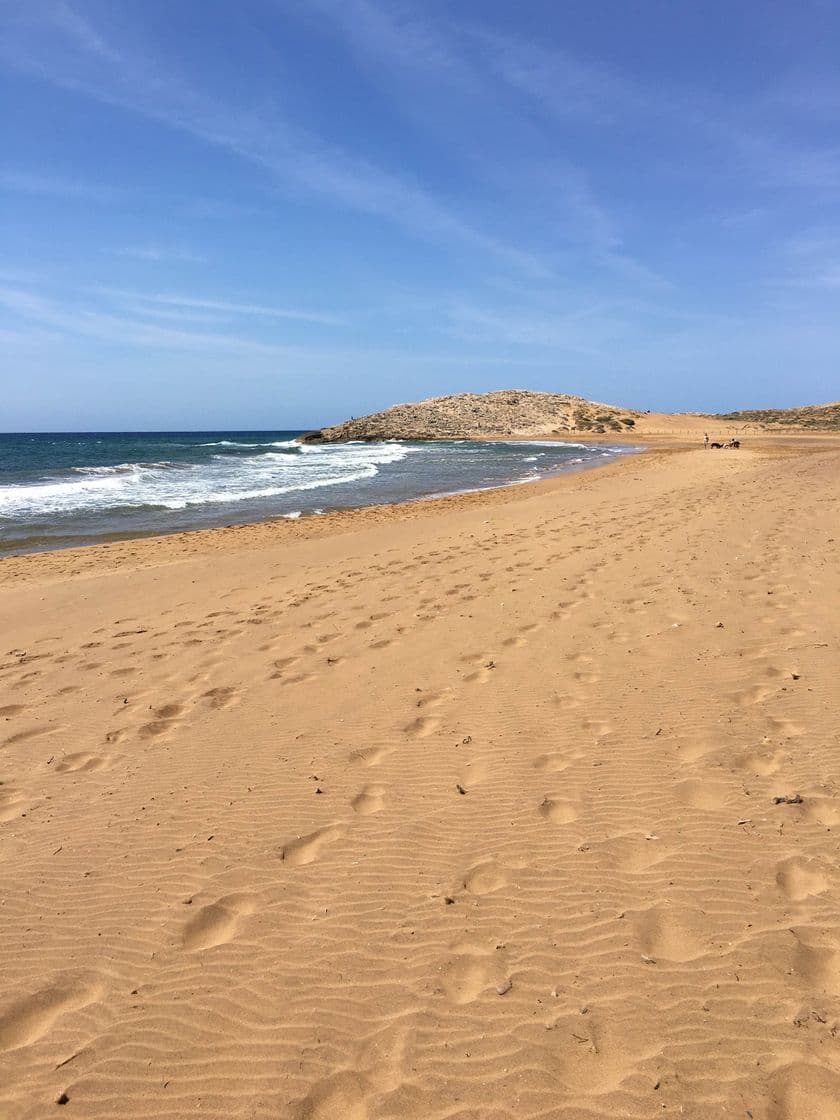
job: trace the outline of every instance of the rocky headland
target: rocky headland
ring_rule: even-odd
[[[392,439],[419,440],[472,438],[495,436],[521,437],[576,433],[606,434],[631,432],[642,412],[589,401],[579,396],[521,390],[503,390],[479,394],[467,393],[427,399],[419,402],[399,404],[370,415],[352,418],[339,424],[308,433],[303,438],[305,442],[331,442]]]
[[[299,438],[306,443],[321,443],[355,441],[507,438],[602,437],[609,439],[659,438],[691,441],[703,438],[707,431],[713,440],[773,433],[826,433],[840,431],[840,404],[835,403],[786,409],[751,410],[722,414],[650,412],[592,401],[576,395],[511,389],[481,393],[463,393],[398,404],[384,410],[310,432]]]

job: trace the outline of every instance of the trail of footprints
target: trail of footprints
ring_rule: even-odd
[[[90,1005],[102,994],[101,982],[69,978],[17,1002],[0,1019],[0,1050],[27,1045],[43,1036],[60,1017]],[[504,946],[461,939],[451,942],[439,976],[439,989],[454,1006],[469,1004],[494,985],[501,992],[511,966]],[[642,954],[683,963],[707,952],[699,919],[690,909],[654,906],[627,913],[627,923]],[[202,953],[233,941],[260,906],[257,892],[226,893],[200,907],[182,923],[180,946],[189,953]],[[345,834],[353,819],[381,813],[387,804],[387,785],[373,781],[363,784],[347,806],[353,816],[278,845],[278,860],[290,870],[310,866]],[[794,928],[791,932],[790,969],[814,989],[840,996],[840,943],[832,931]],[[790,757],[786,744],[802,733],[796,722],[780,714],[764,714],[765,741],[733,758],[733,768],[748,777],[781,780]],[[575,823],[583,811],[579,800],[556,779],[581,759],[584,752],[569,748],[536,756],[532,765],[547,776],[548,791],[533,808],[547,828]],[[714,758],[714,746],[698,746],[694,755],[689,744],[683,755],[690,768],[676,791],[687,807],[703,812],[725,807],[732,787],[726,780],[710,780],[708,766]],[[806,856],[792,855],[779,862],[775,884],[794,905],[807,905],[830,889],[836,880],[834,868]],[[136,733],[152,741],[173,734],[196,703],[212,709],[237,703],[237,689],[225,685],[155,707]],[[644,835],[624,834],[600,842],[598,854],[619,873],[637,874],[667,860],[673,849]],[[339,635],[323,634],[302,650],[271,661],[268,678],[285,686],[309,682],[342,660],[329,658],[328,647]],[[729,696],[734,707],[745,712],[766,706],[781,696],[781,685],[798,672],[780,661],[766,665],[767,685],[749,682]],[[511,871],[491,858],[474,864],[452,888],[453,897],[461,893],[476,898],[490,896],[510,884]],[[498,643],[510,653],[525,646],[538,629],[569,615],[589,594],[585,581],[562,588],[565,599],[547,615],[548,623],[530,622],[515,629]],[[620,1084],[624,1074],[649,1055],[644,1046],[632,1054],[620,1039],[612,1039],[609,1021],[595,1018],[584,1027],[594,1051],[610,1049],[624,1057],[604,1088]],[[444,691],[420,694],[413,703],[416,713],[401,729],[407,740],[428,738],[441,729],[441,710],[453,694]],[[572,693],[564,702],[569,707],[581,706],[601,678],[590,655],[572,654],[568,660]],[[503,667],[504,661],[479,652],[463,655],[461,679],[466,686],[487,684]],[[95,772],[113,764],[113,754],[79,751],[62,756],[54,769],[63,773]],[[365,1095],[357,1084],[337,1079],[313,1092],[313,1105],[354,1103]],[[797,813],[827,827],[840,824],[840,808],[831,797],[811,798]],[[487,761],[465,759],[457,770],[457,784],[469,791],[487,778]],[[398,748],[374,745],[355,748],[350,759],[365,768],[376,768]],[[609,721],[588,717],[579,722],[587,738],[599,741],[613,733]],[[756,601],[765,605],[775,623],[791,609],[790,599],[774,594],[770,605],[756,592]],[[0,821],[23,801],[14,789],[0,786]],[[417,623],[435,620],[439,601],[431,597],[418,603]],[[356,625],[360,636],[391,616],[384,612]],[[471,584],[456,584],[444,596],[469,602],[474,596],[462,594]],[[11,719],[25,714],[26,704],[0,708],[0,717]],[[398,639],[398,634],[368,644],[378,650]],[[119,726],[108,741],[117,743],[128,729]],[[332,593],[331,585],[317,585],[311,591]],[[112,671],[131,677],[130,665]],[[319,661],[319,673],[308,670],[314,658]],[[411,568],[394,565],[396,576]],[[786,636],[795,638],[800,631],[793,626]],[[353,573],[347,587],[364,576]],[[557,1018],[550,1027],[558,1030],[562,1020]],[[769,648],[755,656],[770,658]],[[235,612],[216,612],[220,618]]]
[[[235,895],[206,903],[185,925],[182,937],[183,948],[198,952],[227,943],[235,937],[244,919],[255,911],[254,895]],[[279,847],[280,861],[290,869],[305,867],[321,858],[329,847],[344,836],[351,820],[335,823],[289,839]],[[413,703],[418,714],[401,728],[406,740],[431,736],[440,726],[440,716],[432,715],[456,695],[453,689],[420,691]],[[442,987],[456,1003],[473,1000],[489,983],[490,971],[481,963],[470,963],[472,948],[462,962],[454,964],[451,983],[444,980]],[[508,873],[492,861],[475,865],[466,874],[459,888],[470,895],[479,896],[498,890],[508,882]],[[387,800],[387,785],[381,782],[367,782],[349,801],[354,817],[363,818],[382,812]],[[457,771],[457,788],[474,789],[487,777],[488,769],[486,758],[463,760]],[[312,678],[297,670],[303,656],[292,654],[274,661],[271,677],[289,684]],[[497,664],[477,653],[463,656],[462,663],[473,670],[463,675],[464,684],[485,683]],[[368,746],[352,750],[348,759],[365,767],[376,767],[395,752],[394,746]],[[540,807],[541,814],[554,823],[567,823],[576,819],[577,813],[569,800],[546,800]],[[523,645],[541,624],[528,622],[515,632],[516,645]],[[320,648],[311,646],[304,653],[320,653]],[[322,646],[335,635],[321,638]],[[566,752],[563,765],[570,765],[570,759]],[[164,712],[163,719],[178,717]]]
[[[67,729],[64,725],[46,723],[18,729],[21,722],[45,703],[40,695],[33,696],[31,702],[4,705],[0,711],[4,734],[2,745],[6,750],[43,739],[46,766],[54,774],[83,776],[111,769],[123,755],[114,748],[134,738],[142,742],[166,741],[194,712],[219,710],[233,706],[239,701],[241,690],[234,685],[219,685],[208,688],[200,687],[205,674],[200,670],[195,677],[196,688],[178,700],[155,704],[154,697],[167,690],[169,682],[164,678],[155,686],[146,681],[144,687],[113,696],[112,722],[89,728],[71,718],[68,725],[73,727],[73,747],[86,740],[90,745],[83,749],[66,749]],[[32,804],[33,795],[18,791],[12,796],[6,778],[0,780],[0,821],[7,822],[22,816]],[[78,691],[76,685],[58,690],[63,697]],[[82,648],[88,649],[100,646],[101,642],[87,642]],[[110,676],[127,673],[127,667],[111,671]],[[17,692],[21,692],[21,681],[17,680]]]

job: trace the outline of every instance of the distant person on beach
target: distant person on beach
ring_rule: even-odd
[[[704,433],[704,449],[708,449],[709,443],[709,438],[708,433]]]

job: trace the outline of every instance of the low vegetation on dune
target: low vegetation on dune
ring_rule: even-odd
[[[840,401],[821,405],[782,409],[746,410],[716,415],[715,419],[735,421],[760,425],[769,428],[801,429],[820,431],[840,431]]]

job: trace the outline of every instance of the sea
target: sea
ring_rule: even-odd
[[[0,554],[45,550],[114,539],[282,518],[317,516],[332,510],[406,501],[535,481],[561,472],[598,465],[635,449],[628,447],[522,440],[421,442],[402,441],[301,444],[295,431],[216,432],[0,434]]]

